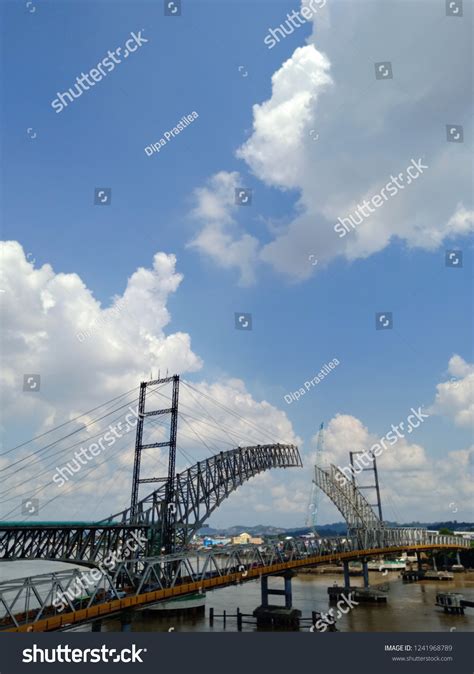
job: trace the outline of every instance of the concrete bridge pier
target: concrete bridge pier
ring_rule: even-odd
[[[417,565],[418,571],[422,571],[422,565],[421,556],[420,552],[417,551],[416,553],[417,561]]]
[[[291,580],[295,572],[289,571],[282,574],[284,581],[284,590],[273,589],[269,589],[268,584],[268,576],[262,576],[261,581],[261,587],[262,607],[269,607],[268,597],[270,594],[277,595],[283,595],[285,598],[285,609],[292,609],[292,587]]]
[[[369,586],[368,560],[365,557],[362,562],[363,575],[364,583],[364,588],[368,588]]]
[[[274,575],[282,577],[284,581],[284,589],[274,589],[268,587],[268,576],[262,576],[261,581],[261,593],[262,601],[261,605],[254,610],[253,615],[257,618],[257,627],[289,627],[295,629],[299,629],[299,619],[301,615],[300,611],[292,608],[292,588],[291,581],[296,572],[289,570]],[[269,604],[269,595],[277,595],[284,596],[285,602],[285,606]]]
[[[344,577],[344,588],[346,589],[350,589],[350,583],[349,566],[349,562],[346,560],[343,561]]]
[[[435,571],[439,570],[437,569],[436,556],[436,551],[433,551],[432,557],[432,561],[433,569]]]
[[[456,552],[456,556],[457,564],[460,565],[461,565],[460,551],[458,549]]]

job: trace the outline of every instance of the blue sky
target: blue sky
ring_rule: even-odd
[[[311,439],[320,423],[345,414],[359,420],[374,434],[383,434],[414,407],[434,404],[438,384],[449,381],[448,363],[455,353],[467,363],[472,361],[472,249],[465,224],[444,227],[458,212],[471,213],[469,101],[464,86],[469,73],[468,7],[462,19],[444,17],[444,2],[436,11],[416,2],[405,32],[397,34],[397,22],[404,26],[403,3],[384,3],[395,18],[391,31],[372,4],[364,2],[359,17],[350,3],[333,2],[319,12],[324,19],[308,22],[270,51],[262,42],[269,28],[279,25],[298,2],[186,2],[179,17],[164,17],[162,2],[34,2],[32,13],[21,3],[4,3],[3,115],[3,239],[18,241],[38,269],[49,263],[56,274],[77,274],[104,309],[125,292],[129,278],[141,267],[151,269],[155,252],[176,255],[176,271],[184,277],[179,289],[165,298],[171,321],[156,334],[187,333],[203,365],[185,374],[196,383],[240,379],[254,400],[265,400],[286,414],[311,466]],[[256,279],[242,283],[237,262],[218,260],[212,250],[190,244],[206,226],[205,215],[196,216],[200,191],[218,173],[239,172],[238,184],[254,190],[251,207],[222,206],[232,242],[248,234],[259,250],[248,258]],[[408,165],[411,158],[424,157],[431,168],[410,191],[386,204],[377,233],[341,250],[331,223],[350,212],[350,204]],[[471,403],[465,399],[440,404],[415,438],[426,454],[423,471],[435,460],[445,461],[449,451],[468,451],[473,436],[469,424],[454,421],[455,412]],[[56,394],[65,406],[56,409],[56,423],[75,410],[91,408],[95,398],[79,387],[97,375],[97,361],[81,358],[83,372],[69,404],[67,389],[44,399],[45,408],[6,417],[4,448],[25,440],[24,429],[46,428]],[[290,79],[301,49],[310,50],[296,68],[314,67],[305,115],[274,129],[270,114],[263,132],[254,126],[254,105],[286,95],[298,78]],[[58,115],[50,102],[128,38],[132,30],[149,41]],[[286,405],[284,395],[299,388],[333,357],[341,366],[297,403]],[[148,158],[143,149],[193,110],[200,116],[159,152]],[[302,524],[304,511],[273,513],[268,500],[268,512],[243,511],[249,523]],[[172,359],[144,359],[125,372],[132,382],[150,367],[171,367]],[[394,83],[375,81],[372,63],[394,59]],[[4,382],[4,395],[22,371],[25,350],[13,348],[13,370]],[[241,518],[237,494],[215,522],[229,525]],[[445,143],[445,124],[464,124],[465,143]],[[375,312],[393,312],[394,330],[375,331]],[[234,330],[234,312],[252,312],[253,331]],[[288,81],[277,96],[270,80],[288,59]],[[94,205],[94,188],[111,187],[112,205],[104,207]],[[463,269],[445,267],[446,249],[463,250]],[[319,77],[326,67],[314,59],[315,49],[327,54],[332,84],[322,85]],[[289,148],[287,176],[276,176],[274,166],[281,162],[278,145]],[[65,347],[62,367],[75,369],[78,344]],[[433,30],[425,45],[413,47],[427,24]],[[441,511],[427,503],[423,516],[443,519]],[[43,373],[41,355],[31,353],[30,363]],[[437,44],[444,44],[442,59],[429,62]],[[297,487],[309,493],[309,472]],[[308,133],[312,126],[323,134],[314,142]],[[235,153],[249,142],[246,160]],[[292,269],[280,261],[286,247]],[[388,241],[372,245],[383,229]],[[321,261],[313,268],[308,256],[314,253]],[[117,384],[104,386],[104,401]],[[135,308],[139,316],[150,308],[145,304]],[[16,313],[28,311],[17,298]],[[328,505],[327,520],[338,519]],[[259,151],[267,155],[261,164],[255,158]],[[297,104],[289,91],[289,106]],[[396,491],[397,473],[390,489]]]

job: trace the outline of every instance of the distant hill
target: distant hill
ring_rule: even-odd
[[[246,532],[254,536],[276,536],[284,534],[290,536],[300,536],[308,533],[312,530],[308,527],[292,528],[293,529],[266,525],[247,526],[243,525],[236,525],[228,528],[216,529],[208,526],[200,529],[199,534],[212,536],[213,535],[236,536],[244,532]],[[318,532],[327,536],[332,536],[343,535],[346,531],[346,524],[341,522],[332,524],[318,526],[317,529]]]
[[[267,525],[246,526],[240,525],[236,525],[231,527],[223,529],[217,529],[207,526],[204,527],[199,530],[199,535],[215,535],[236,536],[244,532],[246,532],[255,536],[259,536],[266,535],[266,536],[283,534],[287,531],[284,528]]]
[[[444,521],[442,522],[433,522],[429,523],[425,522],[412,522],[400,525],[394,524],[394,526],[413,527],[417,527],[431,529],[437,529],[446,528],[451,530],[466,531],[474,531],[474,523],[472,522]]]
[[[260,524],[255,526],[235,525],[231,527],[218,529],[208,526],[203,527],[199,530],[199,534],[211,536],[215,535],[230,536],[236,536],[244,532],[246,532],[254,536],[276,536],[284,534],[290,536],[300,536],[308,533],[312,530],[308,527],[294,528],[286,528]],[[448,521],[444,522],[414,522],[399,524],[395,522],[386,522],[389,527],[400,527],[423,528],[434,530],[438,530],[444,528],[452,530],[470,531],[474,531],[474,522],[467,522]],[[345,522],[338,522],[324,525],[317,525],[316,529],[320,535],[333,536],[344,535],[347,530]]]

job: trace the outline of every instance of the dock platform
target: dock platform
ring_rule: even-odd
[[[362,603],[387,603],[387,598],[386,594],[377,589],[358,587],[330,586],[327,590],[330,601],[334,602],[344,598],[352,597],[355,602]]]

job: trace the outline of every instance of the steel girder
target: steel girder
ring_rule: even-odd
[[[0,528],[0,559],[45,559],[94,563],[102,561],[111,551],[122,550],[128,541],[137,539],[140,535],[147,539],[147,531],[146,527],[124,524],[107,526],[99,525],[44,526],[17,525]],[[141,545],[145,554],[145,547]]]

